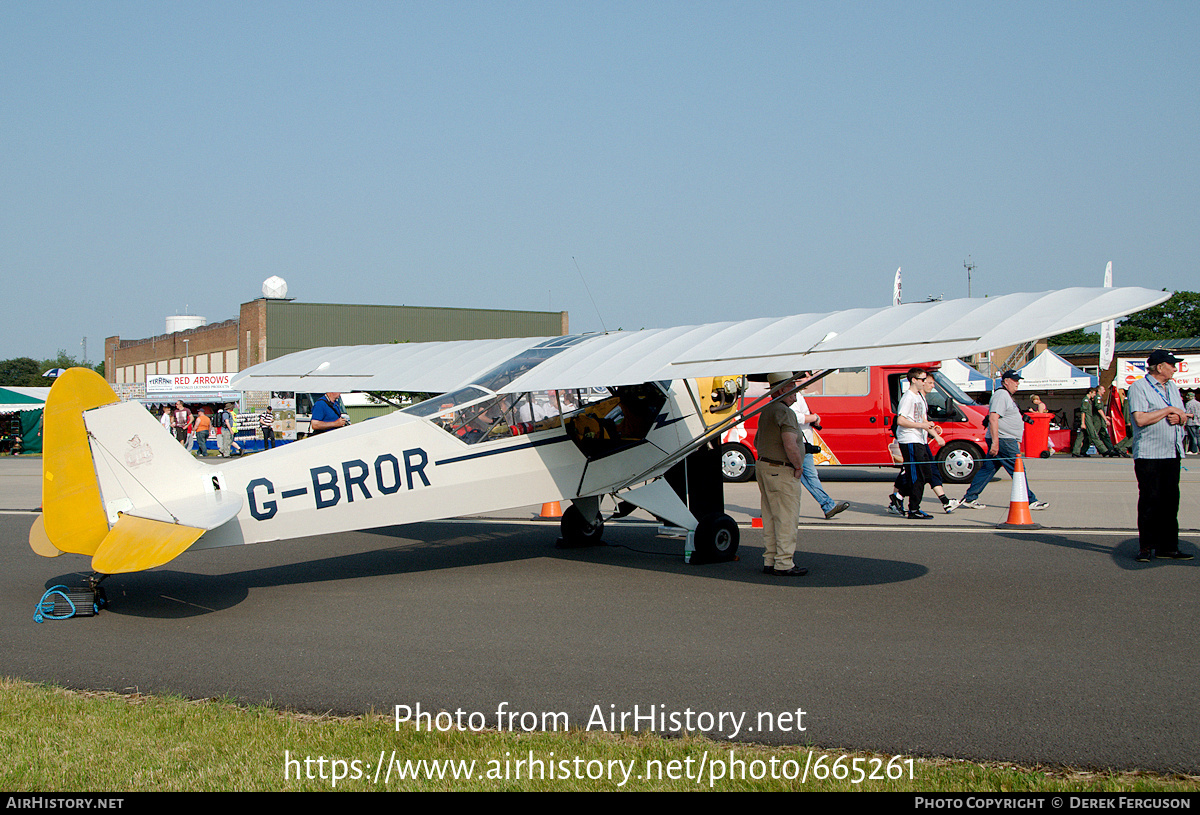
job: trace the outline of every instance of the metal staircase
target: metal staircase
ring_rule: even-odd
[[[1015,370],[1018,361],[1024,361],[1035,347],[1037,340],[1023,343],[1015,348],[1014,350],[998,370],[1000,374],[1008,370]]]

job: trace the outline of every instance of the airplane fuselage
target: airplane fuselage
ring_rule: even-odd
[[[696,404],[684,382],[673,384],[643,441],[604,456],[586,455],[564,426],[470,443],[432,420],[401,412],[333,431],[211,468],[223,489],[242,496],[244,503],[234,522],[208,533],[191,548],[212,548],[446,518],[602,494],[626,486],[631,478],[655,469],[655,465],[705,431]],[[662,473],[650,472],[642,481]]]

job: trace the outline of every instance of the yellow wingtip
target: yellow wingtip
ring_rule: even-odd
[[[84,411],[119,401],[114,391],[99,374],[84,368],[72,368],[60,375],[51,390],[44,409],[43,482],[43,530],[48,542],[57,550],[90,555],[94,553],[109,531],[93,463],[83,416]]]
[[[92,569],[102,574],[116,574],[141,571],[167,563],[180,554],[205,533],[204,529],[140,518],[122,514],[117,523],[98,546],[92,559]]]

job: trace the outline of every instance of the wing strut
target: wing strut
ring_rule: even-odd
[[[691,442],[637,475],[622,482],[608,487],[597,492],[613,492],[633,484],[643,482],[657,472],[662,472],[700,448],[711,439],[720,435],[732,426],[758,415],[776,401],[792,393],[800,391],[829,375],[838,369],[827,369],[801,382],[794,377],[776,385],[768,393],[709,428],[706,432]]]

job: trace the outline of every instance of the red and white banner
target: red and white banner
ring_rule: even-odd
[[[1200,387],[1200,355],[1176,355],[1180,360],[1175,373],[1174,380],[1181,390]],[[1117,374],[1113,384],[1126,390],[1134,380],[1145,377],[1146,357],[1136,359],[1124,358],[1118,358]]]
[[[146,386],[147,393],[174,393],[194,391],[230,390],[231,373],[211,373],[207,374],[193,373],[190,374],[154,374],[147,377]]]

